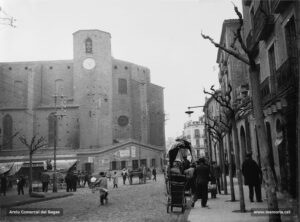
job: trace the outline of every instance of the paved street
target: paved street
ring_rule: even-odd
[[[245,199],[247,213],[242,213],[232,212],[239,209],[239,201],[229,203],[230,195],[217,195],[217,199],[210,199],[210,193],[208,202],[209,208],[201,208],[200,200],[197,201],[194,208],[190,208],[190,202],[188,202],[188,207],[184,214],[180,213],[181,208],[170,214],[166,214],[166,202],[164,178],[161,174],[157,177],[157,182],[148,180],[146,184],[138,184],[138,179],[134,178],[133,185],[123,185],[120,177],[119,180],[119,188],[115,189],[112,188],[112,181],[108,183],[110,192],[108,205],[99,206],[99,194],[91,192],[90,188],[80,188],[73,196],[41,202],[19,206],[14,208],[63,208],[63,216],[6,216],[2,221],[44,221],[48,222],[53,221],[69,221],[112,222],[124,221],[135,222],[178,222],[194,222],[203,221],[216,222],[220,221],[225,222],[261,222],[268,221],[268,216],[253,216],[250,211],[253,208],[263,209],[267,207],[266,198],[263,203],[249,203],[248,190],[244,185]],[[283,202],[284,197],[279,197],[279,206],[281,209],[289,207],[287,203]],[[293,215],[282,218],[284,222],[293,221],[297,221]],[[235,178],[235,190],[236,198],[238,199],[238,191],[237,182]],[[263,191],[263,197],[265,198],[265,194]]]
[[[63,216],[10,216],[5,218],[4,221],[68,221],[111,221],[115,222],[120,221],[135,221],[139,222],[144,221],[186,221],[185,215],[179,213],[167,214],[166,211],[166,201],[164,179],[163,175],[158,175],[157,182],[148,180],[147,184],[141,185],[138,184],[138,179],[134,177],[134,185],[128,185],[128,180],[125,186],[122,185],[121,177],[119,179],[119,189],[112,189],[112,180],[109,184],[110,193],[108,205],[99,206],[99,197],[98,193],[92,193],[90,189],[86,188],[79,189],[73,196],[59,199],[25,205],[21,206],[28,208],[63,208]]]

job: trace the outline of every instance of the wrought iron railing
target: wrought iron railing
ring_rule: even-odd
[[[260,85],[260,92],[263,103],[267,102],[271,97],[270,90],[270,84],[269,77],[267,77]]]
[[[297,58],[293,57],[289,57],[276,71],[275,77],[276,83],[276,93],[279,94],[286,89],[296,84],[298,70]]]

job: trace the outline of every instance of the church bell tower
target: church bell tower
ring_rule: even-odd
[[[79,104],[79,110],[78,119],[80,127],[80,149],[101,147],[112,144],[112,68],[111,45],[111,38],[110,34],[99,30],[81,30],[73,33],[74,55],[73,61],[74,75],[74,104]]]

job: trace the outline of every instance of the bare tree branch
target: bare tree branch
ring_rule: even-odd
[[[214,46],[215,44],[215,47],[219,48],[231,55],[238,59],[239,60],[249,65],[250,65],[250,64],[249,60],[237,52],[231,49],[226,48],[226,47],[219,44],[214,41],[210,36],[206,35],[205,36],[202,32],[201,34],[204,39],[208,39]]]

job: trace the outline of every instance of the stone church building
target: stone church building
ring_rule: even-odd
[[[162,162],[162,155],[165,150],[164,111],[163,88],[150,82],[150,70],[146,67],[115,59],[111,55],[111,34],[98,30],[79,30],[73,34],[73,60],[68,60],[0,63],[0,162],[28,162],[28,150],[20,141],[18,137],[23,134],[29,142],[34,135],[45,137],[46,146],[37,151],[34,157],[35,161],[54,160],[54,143],[56,142],[57,160],[62,161],[78,160],[77,170],[97,172],[101,170],[117,170],[125,167],[136,168],[142,165],[160,167]]]

